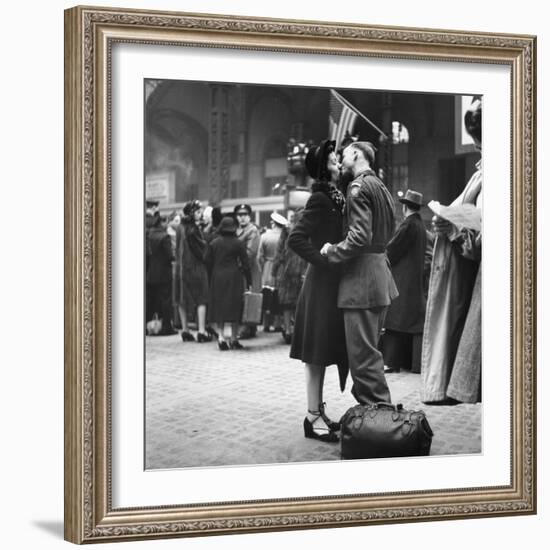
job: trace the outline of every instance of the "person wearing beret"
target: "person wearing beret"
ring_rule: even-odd
[[[226,216],[221,220],[218,230],[218,236],[211,242],[207,258],[210,268],[211,274],[209,300],[210,307],[209,316],[218,334],[218,346],[221,352],[231,349],[238,350],[243,348],[238,339],[238,329],[243,307],[243,296],[245,289],[251,286],[251,274],[245,244],[236,237],[236,224],[232,216]],[[224,339],[224,323],[231,323],[231,339],[229,343]]]
[[[338,442],[339,423],[331,421],[326,414],[323,398],[323,390],[326,367],[337,364],[341,391],[344,391],[348,370],[344,325],[342,312],[337,306],[337,297],[340,278],[339,268],[329,265],[327,258],[321,255],[320,250],[325,242],[337,242],[341,239],[345,198],[336,186],[339,174],[339,167],[334,150],[335,141],[324,140],[318,146],[310,148],[305,159],[306,169],[314,182],[311,187],[312,193],[288,238],[288,247],[309,263],[296,307],[294,332],[291,344],[290,357],[301,360],[305,365],[307,413],[303,423],[305,437],[327,442]]]
[[[391,269],[399,294],[389,307],[384,324],[385,330],[382,340],[382,350],[386,367],[385,372],[399,372],[401,368],[420,373],[420,354],[425,313],[424,268],[427,240],[427,233],[420,212],[423,202],[423,197],[421,193],[408,189],[404,197],[398,199],[402,204],[404,219],[394,235],[387,245],[386,252],[391,265]]]
[[[321,252],[331,264],[341,266],[342,271],[338,296],[338,305],[343,311],[350,372],[353,381],[352,394],[360,404],[367,405],[383,402],[391,402],[390,392],[385,378],[383,357],[379,349],[379,340],[387,309],[391,302],[398,294],[385,251],[387,244],[394,232],[394,205],[392,196],[372,168],[375,158],[375,148],[371,143],[358,141],[347,146],[343,151],[342,164],[342,177],[353,178],[347,188],[344,239],[335,244],[326,243]]]
[[[200,226],[202,215],[202,206],[198,199],[185,204],[183,211],[183,216],[176,235],[176,256],[178,280],[177,293],[177,300],[182,328],[181,337],[183,342],[195,341],[195,337],[188,329],[188,319],[196,312],[198,330],[197,339],[199,343],[211,341],[211,337],[206,331],[206,312],[208,301],[208,276],[206,261],[207,244],[202,233]]]

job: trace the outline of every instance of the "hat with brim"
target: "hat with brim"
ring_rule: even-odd
[[[422,193],[417,192],[410,189],[408,189],[404,197],[397,199],[402,203],[411,206],[419,208],[423,206],[423,197]]]
[[[271,220],[277,224],[281,226],[285,227],[288,225],[288,221],[285,217],[280,214],[274,211],[271,215]]]
[[[306,169],[310,177],[316,180],[328,178],[327,169],[327,163],[330,153],[335,150],[336,142],[329,140],[323,140],[319,145],[310,149],[306,156],[305,163]]]
[[[221,221],[218,230],[219,233],[229,235],[236,233],[236,224],[234,220],[231,216],[224,216]]]

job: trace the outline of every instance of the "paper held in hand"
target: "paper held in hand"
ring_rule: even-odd
[[[427,205],[435,214],[455,225],[459,230],[464,228],[477,231],[481,231],[481,209],[472,204],[467,203],[454,206],[443,206],[437,201],[432,200]]]

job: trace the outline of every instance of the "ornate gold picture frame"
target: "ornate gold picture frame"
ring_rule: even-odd
[[[81,543],[347,526],[536,513],[536,230],[536,146],[535,141],[536,37],[528,36],[356,25],[102,8],[76,7],[65,11],[65,530],[66,540]],[[506,66],[511,71],[511,229],[511,291],[510,464],[510,483],[495,486],[430,488],[420,490],[261,499],[225,500],[210,502],[167,502],[150,506],[120,507],[113,506],[112,427],[113,391],[111,276],[112,257],[111,227],[115,213],[111,205],[112,173],[111,137],[112,53],[114,45],[130,43],[154,47],[226,48],[243,51],[345,56]]]

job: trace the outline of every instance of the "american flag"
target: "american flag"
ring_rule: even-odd
[[[329,127],[330,139],[336,141],[336,149],[338,149],[346,134],[351,134],[357,118],[357,112],[349,106],[337,92],[331,89],[330,93],[329,110]]]

